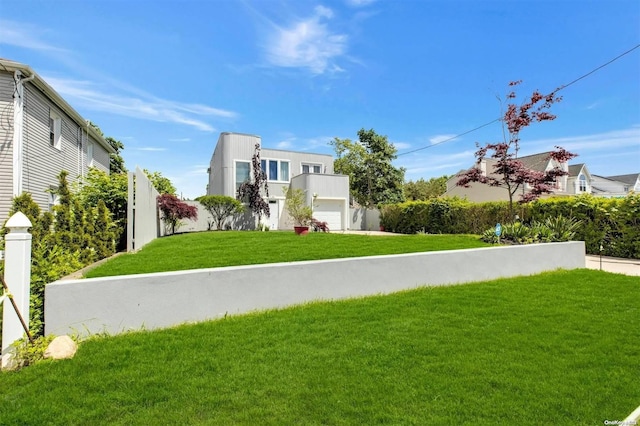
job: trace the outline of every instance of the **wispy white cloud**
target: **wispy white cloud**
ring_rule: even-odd
[[[435,135],[429,138],[429,141],[432,145],[442,143],[446,141],[452,141],[456,139],[455,136],[457,135],[453,134],[443,134],[439,135]]]
[[[48,52],[54,52],[58,53],[67,51],[67,50],[54,45],[45,40],[51,40],[51,34],[41,27],[26,23],[0,19],[0,44],[14,46],[34,50],[38,50]]]
[[[200,117],[205,116],[227,118],[234,118],[238,115],[234,112],[210,107],[205,105],[185,103],[161,99],[151,96],[136,96],[128,93],[116,94],[112,87],[98,87],[90,81],[82,80],[65,79],[53,77],[43,77],[55,90],[75,104],[81,105],[88,109],[106,112],[114,114],[161,122],[167,122],[180,124],[196,128],[202,131],[214,132],[215,128]]]
[[[375,2],[377,0],[346,0],[346,4],[353,7],[360,7],[367,6]]]
[[[188,142],[192,139],[188,138],[173,138],[168,140],[171,142]]]
[[[289,149],[293,147],[293,140],[289,140],[283,140],[277,143],[276,144],[276,148],[285,150]]]
[[[0,44],[10,45],[41,52],[64,64],[77,75],[79,73],[91,76],[84,80],[69,78],[57,78],[53,76],[43,76],[44,80],[71,103],[87,109],[160,122],[177,123],[208,132],[214,132],[215,128],[203,117],[232,118],[238,117],[235,112],[195,103],[186,103],[158,98],[126,83],[120,82],[91,69],[75,58],[72,52],[54,45],[49,40],[54,39],[51,32],[44,27],[8,20],[0,20]],[[101,81],[99,87],[94,81]]]
[[[334,138],[327,136],[322,136],[307,138],[300,138],[289,132],[286,132],[280,140],[274,144],[270,144],[268,141],[262,140],[266,147],[273,147],[277,149],[301,151],[306,152],[312,151],[318,153],[328,153],[332,150],[328,143]]]
[[[396,161],[396,165],[406,168],[406,179],[416,179],[422,177],[434,177],[453,174],[462,169],[470,167],[474,161],[474,150],[466,150],[450,154],[417,153],[399,157]]]
[[[522,144],[522,154],[525,155],[551,150],[556,146],[560,146],[568,150],[579,154],[586,151],[609,151],[613,149],[634,148],[638,149],[640,146],[640,127],[632,126],[631,128],[588,135],[583,135],[535,140]]]
[[[409,149],[412,145],[408,143],[402,142],[393,142],[394,147],[398,150],[405,150]]]
[[[140,147],[138,148],[133,148],[131,149],[139,151],[156,152],[164,151],[168,150],[166,148],[154,147]]]
[[[203,176],[208,175],[207,168],[208,170],[209,165],[205,164],[199,164],[197,165],[191,166],[186,172],[187,175],[192,176]]]
[[[348,35],[337,33],[329,28],[325,21],[333,18],[333,10],[323,6],[317,6],[314,10],[314,14],[310,18],[297,20],[284,26],[272,24],[272,33],[268,38],[269,42],[266,48],[266,56],[269,63],[274,66],[292,68],[306,68],[314,74],[335,73],[345,71],[335,61],[347,52]]]

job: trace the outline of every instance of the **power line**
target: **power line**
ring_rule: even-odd
[[[640,48],[640,43],[630,49],[614,58],[607,62],[601,65],[587,73],[575,79],[569,83],[561,86],[555,91],[559,91],[564,89],[583,79],[610,64],[621,58],[636,49]]]
[[[444,143],[458,138],[465,135],[473,132],[501,120],[501,117],[493,120],[475,128],[454,136],[430,145],[399,154],[397,156],[405,155],[426,149],[435,146],[439,145]]]
[[[467,131],[456,135],[439,142],[409,151],[398,154],[397,157],[410,154],[436,146],[453,140],[478,130],[496,122],[502,120],[502,116],[491,121]],[[635,50],[640,48],[640,44],[635,46],[596,68],[564,85],[559,86],[554,92],[558,92],[570,86],[583,79],[614,62]]]

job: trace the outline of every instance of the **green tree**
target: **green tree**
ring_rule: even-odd
[[[105,141],[117,152],[109,154],[110,158],[110,173],[125,173],[127,170],[125,166],[124,160],[121,155],[121,151],[124,149],[124,145],[121,141],[117,140],[112,137],[106,137],[102,131],[99,126],[89,120],[89,125],[100,135],[105,139]]]
[[[112,231],[117,242],[117,249],[124,249],[126,246],[126,237],[128,190],[128,181],[126,173],[116,173],[108,174],[100,169],[91,168],[87,175],[81,183],[76,191],[77,196],[82,204],[88,209],[92,208],[94,209],[98,208],[100,201],[104,202],[106,208],[111,214],[114,225]]]
[[[176,189],[173,185],[169,178],[162,175],[161,172],[151,172],[147,169],[143,169],[143,171],[149,179],[154,187],[160,195],[167,194],[176,195]]]
[[[106,137],[105,139],[116,151],[116,153],[110,153],[110,174],[117,174],[126,173],[127,170],[125,166],[124,160],[120,153],[124,149],[124,145],[122,142],[111,137]]]
[[[396,158],[397,150],[393,144],[389,142],[387,136],[378,135],[373,129],[368,130],[362,129],[358,132],[358,141],[336,138],[330,143],[334,148],[337,158],[334,162],[334,173],[349,175],[351,196],[359,204],[369,208],[381,204],[396,203],[404,201],[403,189],[405,168],[396,168],[392,163]]]
[[[449,178],[447,175],[436,178],[430,178],[427,182],[422,178],[415,181],[409,181],[404,184],[404,195],[407,200],[414,201],[425,201],[432,198],[436,198],[442,195],[446,192],[446,183]]]
[[[217,230],[222,230],[225,220],[232,215],[237,213],[241,213],[245,210],[243,204],[238,200],[232,197],[220,195],[207,195],[196,198],[196,201],[203,205],[213,218],[213,223],[216,227]]]

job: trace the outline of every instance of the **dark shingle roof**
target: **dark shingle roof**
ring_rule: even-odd
[[[583,168],[584,167],[584,163],[579,163],[581,164],[570,165],[568,166],[568,170],[569,176],[574,177],[572,176],[577,176]]]
[[[538,171],[544,172],[548,164],[550,152],[545,152],[526,156],[520,157],[518,158],[527,168]]]
[[[617,181],[632,185],[634,186],[638,179],[639,173],[634,173],[636,174],[619,175],[615,176],[607,176],[606,178],[608,179]]]

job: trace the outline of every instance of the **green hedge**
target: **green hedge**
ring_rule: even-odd
[[[538,200],[534,202],[517,206],[516,210],[520,221],[526,224],[560,216],[580,220],[580,226],[576,233],[576,239],[585,241],[587,253],[599,255],[602,244],[602,255],[629,258],[640,258],[640,194],[631,194],[623,198],[603,198],[586,195]],[[440,198],[427,201],[412,201],[399,204],[381,206],[381,225],[388,231],[409,234],[418,232],[450,234],[480,234],[499,223],[507,224],[511,222],[507,202],[472,203],[458,198]]]

